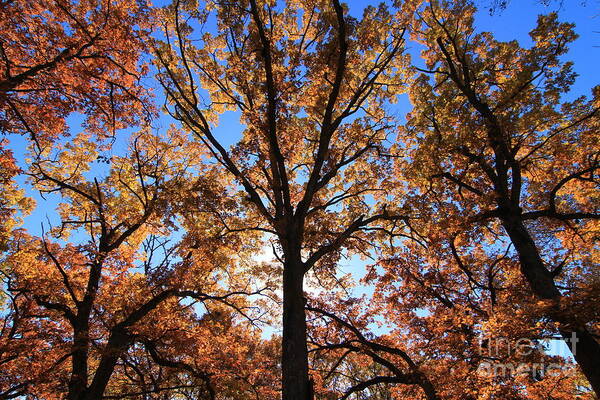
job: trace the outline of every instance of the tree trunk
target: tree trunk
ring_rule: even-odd
[[[561,324],[560,333],[565,343],[571,350],[576,361],[596,394],[600,396],[600,343],[583,327],[573,327],[572,321],[568,321],[568,318],[558,311],[558,302],[562,296],[555,283],[553,275],[545,266],[533,239],[520,218],[510,216],[502,219],[502,223],[518,253],[522,273],[526,278],[534,294],[539,298],[557,301],[557,312],[547,316]]]
[[[303,292],[303,285],[304,269],[298,253],[298,259],[286,261],[283,274],[283,327],[282,350],[282,400],[312,400],[312,388],[309,380],[308,369],[307,333],[305,311],[305,300]]]
[[[425,394],[427,399],[430,400],[440,400],[440,399],[434,386],[432,383],[425,374],[422,374],[422,379],[421,377],[420,385]]]
[[[83,326],[74,327],[74,329],[71,362],[72,370],[68,385],[68,389],[67,400],[76,400],[80,398],[87,388],[88,380],[88,352],[89,348],[88,325],[86,320],[80,324]]]
[[[85,395],[79,400],[101,400],[120,356],[126,351],[131,343],[131,336],[123,329],[116,329],[112,331],[91,383]]]

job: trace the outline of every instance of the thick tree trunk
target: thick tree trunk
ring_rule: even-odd
[[[78,400],[101,400],[120,356],[127,350],[131,342],[131,336],[124,330],[119,329],[113,331],[110,336],[101,359],[94,375],[94,377],[85,395]]]
[[[72,359],[73,370],[69,384],[68,400],[101,400],[119,358],[127,349],[130,344],[131,337],[123,330],[112,331],[99,364],[95,371],[93,380],[88,388],[88,345],[89,341],[87,331],[77,332],[75,335],[74,349]]]
[[[555,284],[553,275],[545,266],[534,241],[520,218],[512,216],[502,218],[502,223],[518,253],[522,273],[526,278],[534,294],[543,299],[560,301],[561,294]],[[565,343],[571,350],[576,361],[596,394],[600,395],[600,343],[588,332],[582,327],[573,327],[572,322],[559,311],[547,316],[562,325],[560,333]]]
[[[68,386],[67,400],[76,400],[80,398],[87,388],[88,380],[88,358],[89,342],[87,321],[86,321],[74,329],[71,362],[72,370]]]
[[[521,271],[526,278],[532,289],[535,295],[543,299],[556,300],[560,298],[561,294],[555,284],[552,274],[545,266],[536,245],[524,224],[519,218],[511,217],[505,217],[502,222],[519,256],[520,266]]]
[[[282,400],[312,400],[312,388],[309,380],[308,367],[307,334],[305,311],[305,300],[303,292],[303,279],[304,275],[303,266],[299,258],[285,263],[283,277],[283,327],[282,350]]]
[[[420,385],[425,394],[427,399],[430,400],[440,400],[440,399],[434,386],[432,383],[424,373],[420,384]]]

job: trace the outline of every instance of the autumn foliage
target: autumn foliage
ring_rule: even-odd
[[[569,44],[577,39],[577,25],[561,21],[556,12],[539,16],[530,33],[531,45],[500,41],[476,28],[476,4],[469,1],[406,1],[360,7],[335,0],[269,2],[245,0],[235,2],[180,0],[154,6],[141,0],[0,0],[0,153],[0,399],[301,399],[412,399],[416,400],[595,399],[600,392],[600,282],[598,248],[600,144],[600,89],[574,94],[575,68],[568,60]]]

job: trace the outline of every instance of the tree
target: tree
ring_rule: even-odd
[[[569,102],[562,100],[575,79],[571,63],[560,60],[575,36],[572,24],[559,23],[555,14],[540,17],[537,26],[530,34],[534,44],[530,49],[521,48],[516,41],[506,43],[495,41],[490,33],[475,33],[472,25],[474,9],[468,2],[431,2],[415,21],[415,35],[423,44],[426,67],[411,89],[411,99],[415,108],[400,139],[415,145],[415,150],[404,161],[406,179],[419,184],[417,191],[425,194],[421,198],[434,204],[430,208],[439,219],[438,224],[443,230],[435,230],[429,234],[448,237],[447,244],[459,236],[466,250],[482,237],[495,237],[498,246],[504,237],[514,246],[522,275],[539,301],[538,314],[556,323],[558,331],[567,344],[574,336],[578,341],[574,357],[596,393],[600,393],[600,345],[595,338],[598,319],[594,309],[596,286],[593,240],[599,216],[597,197],[599,159],[598,138],[598,92],[595,88],[592,100],[581,97]],[[481,226],[487,233],[474,234],[474,226]],[[452,249],[457,264],[462,255]],[[572,306],[579,310],[574,315],[569,311]]]
[[[210,149],[216,161],[235,178],[247,201],[247,221],[244,229],[258,230],[274,238],[276,255],[282,264],[283,297],[282,377],[283,399],[311,399],[306,337],[304,278],[308,271],[326,271],[334,266],[343,248],[362,252],[369,244],[362,229],[382,220],[396,221],[400,228],[406,217],[383,208],[379,211],[370,210],[368,197],[377,193],[385,161],[380,155],[386,152],[384,142],[391,127],[391,120],[385,109],[403,87],[402,73],[407,59],[402,56],[404,29],[385,6],[367,7],[361,19],[349,17],[340,2],[289,2],[280,6],[265,2],[208,2],[202,5],[192,1],[177,0],[164,10],[164,41],[157,43],[155,50],[160,81],[166,91],[170,113]],[[219,117],[225,110],[237,110],[244,128],[239,141],[229,150],[212,131]],[[213,17],[217,22],[217,34],[203,32],[202,45],[196,46],[194,32]]]
[[[26,154],[15,154],[6,141],[0,142],[0,367],[0,398],[135,399],[337,399],[342,398],[464,400],[501,398],[539,400],[595,397],[573,364],[534,345],[557,336],[573,347],[578,366],[598,394],[600,380],[598,239],[599,89],[589,98],[573,98],[570,89],[576,76],[563,57],[576,34],[552,14],[540,17],[528,49],[515,41],[504,43],[473,29],[474,6],[468,1],[408,1],[366,7],[359,17],[338,0],[272,1],[175,0],[164,8],[152,8],[141,0],[0,0],[0,131],[24,136],[31,142]],[[26,185],[58,201],[58,224],[43,223],[41,234],[19,226],[33,202],[25,196]],[[165,93],[165,112],[175,120],[171,128],[154,133],[147,122],[156,112],[143,81],[152,70]],[[361,283],[374,289],[373,295],[356,298],[339,272],[345,258],[374,259]],[[406,89],[414,106],[404,124],[395,119],[393,104]],[[425,66],[405,55],[405,31],[422,45]],[[282,335],[266,340],[255,326],[282,318]],[[239,130],[222,136],[219,130],[224,114],[239,116]],[[533,344],[531,351],[497,350],[496,338],[514,345],[524,339]],[[544,370],[521,373],[508,365],[540,365]],[[509,370],[485,374],[491,362]],[[82,133],[68,135],[82,117]],[[548,374],[554,362],[566,370]],[[258,260],[267,252],[273,262]]]
[[[37,396],[56,396],[64,392],[69,399],[101,399],[109,387],[113,373],[132,346],[137,343],[143,344],[156,363],[191,372],[212,396],[214,384],[199,366],[165,355],[159,349],[169,331],[174,343],[182,335],[204,328],[187,306],[178,300],[186,297],[202,305],[209,311],[218,303],[253,319],[241,296],[260,293],[251,289],[251,281],[238,278],[232,253],[244,254],[231,239],[227,245],[220,245],[215,223],[207,223],[207,232],[198,224],[175,246],[167,246],[163,238],[172,235],[177,210],[182,206],[173,193],[192,192],[191,184],[195,185],[197,193],[224,190],[219,179],[207,171],[200,180],[190,180],[188,169],[198,169],[204,153],[192,143],[185,143],[185,136],[172,129],[164,139],[145,131],[133,137],[129,154],[113,157],[105,178],[88,180],[85,175],[97,158],[99,144],[89,140],[89,133],[80,134],[53,154],[48,152],[38,154],[31,173],[35,186],[44,193],[59,192],[64,200],[60,206],[61,225],[49,231],[55,242],[45,235],[38,239],[24,233],[17,235],[6,258],[8,289],[19,318],[39,327],[26,338],[17,328],[18,335],[8,333],[7,345],[21,343],[43,352],[30,359],[13,351],[14,356],[6,358],[6,372],[18,386],[4,393],[19,395],[25,389]],[[49,388],[35,381],[36,375],[25,381],[17,379],[24,362],[38,361],[44,365],[53,367],[53,385]],[[163,321],[160,329],[145,323]],[[48,334],[40,329],[45,325],[53,327]],[[181,329],[187,324],[195,324],[197,328]],[[219,205],[211,199],[210,207],[217,209]],[[210,213],[199,210],[208,221]],[[203,201],[201,196],[196,196],[197,205]],[[223,336],[229,335],[229,330],[223,329]],[[44,379],[48,371],[38,374]],[[29,312],[17,311],[26,307]]]

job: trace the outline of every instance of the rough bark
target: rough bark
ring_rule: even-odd
[[[303,292],[303,265],[296,260],[285,264],[283,278],[283,299],[284,303],[283,316],[282,359],[282,399],[287,400],[312,400],[312,390],[308,373],[307,330],[305,312],[305,300]]]
[[[86,326],[74,328],[74,333],[71,364],[72,370],[68,385],[68,391],[67,400],[78,400],[85,392],[88,381],[88,352],[89,344],[87,324],[88,326],[87,320],[83,322]]]
[[[112,332],[110,336],[102,358],[94,375],[94,378],[84,396],[80,396],[79,400],[101,400],[111,377],[113,373],[118,360],[131,344],[132,337],[125,329],[117,329]]]

